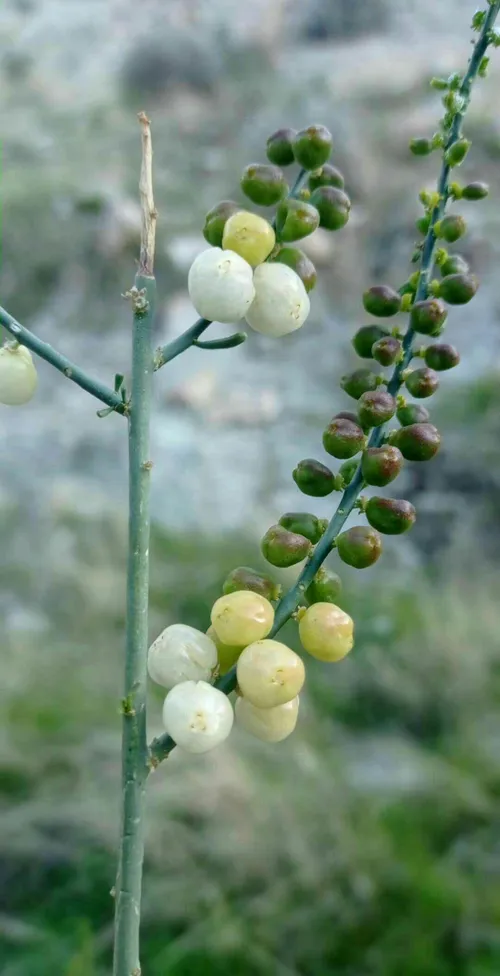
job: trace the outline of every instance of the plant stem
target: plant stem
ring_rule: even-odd
[[[6,310],[0,307],[0,323],[18,342],[49,363],[64,375],[82,388],[118,413],[127,414],[127,405],[122,401],[121,397],[112,390],[94,379],[47,343],[40,339],[14,319]]]

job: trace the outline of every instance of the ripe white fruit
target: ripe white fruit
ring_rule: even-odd
[[[246,315],[246,321],[254,330],[268,336],[279,337],[294,331],[302,326],[310,312],[310,301],[303,283],[301,279],[292,268],[280,263],[267,263],[258,266],[254,273],[255,297],[249,310]]]
[[[284,644],[273,640],[260,640],[244,648],[237,664],[237,679],[242,695],[260,709],[272,708],[290,701],[299,694],[305,679],[305,669],[301,658]]]
[[[193,305],[200,316],[207,319],[224,323],[236,322],[246,314],[254,298],[255,293],[252,268],[241,256],[232,251],[214,247],[203,251],[193,262],[188,275],[188,290]]]
[[[37,374],[30,351],[24,346],[10,343],[0,348],[0,403],[16,406],[29,402],[33,396],[37,386]]]
[[[163,708],[163,722],[166,730],[178,746],[192,753],[203,753],[214,748],[227,738],[233,725],[234,713],[227,696],[217,689],[203,681],[188,681],[177,685],[166,695]]]
[[[190,626],[182,624],[174,624],[166,628],[152,644],[148,653],[148,671],[152,680],[166,688],[171,688],[183,681],[209,681],[217,662],[217,649],[214,642],[205,634]]]
[[[227,645],[244,647],[267,636],[271,630],[274,620],[274,610],[272,605],[266,598],[259,594],[248,590],[239,590],[221,597],[214,604],[211,613],[211,623],[220,641]]]
[[[237,724],[259,739],[266,742],[278,742],[283,740],[293,732],[297,722],[299,706],[299,697],[297,696],[290,701],[278,706],[270,708],[259,708],[243,697],[238,697],[235,706],[235,716]]]

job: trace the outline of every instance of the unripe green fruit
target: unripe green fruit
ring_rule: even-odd
[[[392,365],[401,358],[402,350],[402,344],[400,340],[392,336],[385,336],[375,342],[372,348],[372,354],[374,359],[382,365],[386,367]]]
[[[359,399],[362,394],[370,390],[375,390],[378,385],[378,381],[377,374],[366,368],[360,368],[349,374],[344,375],[340,381],[341,388],[350,396],[355,399]]]
[[[318,519],[314,514],[293,512],[284,514],[279,520],[279,524],[288,531],[303,536],[313,544],[317,543],[326,529],[328,523],[325,519]]]
[[[391,287],[387,285],[375,285],[363,293],[363,304],[366,311],[377,317],[389,317],[398,313],[401,306],[401,295]]]
[[[461,215],[449,214],[438,221],[434,228],[436,236],[445,240],[449,243],[453,243],[459,239],[465,234],[467,227],[465,220]]]
[[[428,156],[433,150],[432,140],[424,137],[415,137],[410,140],[409,147],[412,153],[417,156]]]
[[[355,457],[347,460],[340,466],[339,471],[344,483],[346,486],[350,484],[358,468],[359,464],[359,458]]]
[[[261,206],[272,206],[277,203],[285,196],[289,189],[282,170],[275,165],[254,163],[248,165],[244,171],[240,183],[242,189],[246,196],[254,203]]]
[[[449,255],[446,259],[440,266],[440,271],[443,277],[456,274],[467,274],[470,269],[467,261],[460,254],[455,254],[453,255]]]
[[[412,309],[410,317],[410,324],[414,331],[424,334],[431,335],[441,328],[446,320],[448,313],[443,301],[438,298],[429,298],[415,303]]]
[[[221,247],[224,229],[226,223],[229,217],[241,209],[234,201],[226,200],[220,202],[215,206],[206,214],[203,234],[208,243],[215,247]]]
[[[483,199],[489,195],[489,186],[485,182],[479,181],[475,181],[466,185],[462,190],[462,198],[471,201],[475,201]]]
[[[416,511],[413,505],[406,500],[390,499],[375,496],[368,500],[365,511],[367,519],[371,526],[384,534],[395,535],[401,534],[409,530],[416,521]]]
[[[285,243],[293,242],[308,236],[316,230],[319,225],[319,214],[315,207],[305,201],[287,198],[278,205],[276,217],[276,226],[279,239]]]
[[[471,145],[471,141],[462,137],[454,142],[448,149],[445,154],[445,161],[452,168],[461,164],[465,158]]]
[[[365,434],[360,425],[344,418],[332,420],[323,433],[323,445],[327,453],[339,459],[347,459],[352,457],[358,453],[363,449],[365,442]]]
[[[322,186],[332,186],[343,190],[345,183],[344,178],[341,172],[332,165],[326,162],[319,170],[310,174],[308,181],[308,185],[311,192]]]
[[[430,420],[430,416],[429,412],[422,404],[412,403],[408,403],[397,408],[396,416],[401,426],[407,426],[418,423],[424,423]]]
[[[293,144],[297,134],[295,129],[289,128],[283,128],[278,130],[269,137],[267,141],[266,152],[267,156],[271,163],[280,166],[284,166],[291,165],[295,160],[293,149]]]
[[[389,329],[385,326],[373,323],[362,327],[356,332],[352,340],[352,344],[358,356],[368,359],[373,358],[372,350],[375,343],[379,340],[390,335]]]
[[[231,250],[240,255],[251,267],[255,267],[265,261],[275,246],[275,233],[269,222],[262,217],[249,211],[240,210],[228,218],[223,231],[222,245],[225,250]]]
[[[431,218],[428,214],[417,219],[415,223],[417,229],[421,234],[425,236],[430,228]]]
[[[338,553],[343,562],[358,569],[368,568],[374,564],[380,556],[382,551],[382,541],[377,531],[371,527],[361,526],[356,526],[347,530],[337,537],[336,544]]]
[[[306,590],[305,595],[309,603],[313,604],[321,602],[331,603],[335,604],[338,597],[342,589],[342,581],[338,575],[322,567],[318,572]]]
[[[406,387],[412,396],[419,398],[426,398],[433,395],[439,385],[439,379],[434,370],[427,367],[422,367],[411,372],[405,380]]]
[[[427,365],[434,370],[442,371],[450,369],[458,365],[460,361],[460,355],[458,351],[453,345],[447,344],[434,344],[426,348],[424,359]]]
[[[297,248],[289,247],[282,247],[277,254],[271,261],[284,264],[291,268],[301,279],[307,292],[311,291],[315,286],[317,279],[317,274],[313,263],[303,251]]]
[[[353,647],[353,633],[354,625],[351,617],[337,606],[329,602],[319,602],[310,607],[299,620],[299,634],[302,645],[307,652],[319,660],[327,662],[336,662],[342,660]]]
[[[435,426],[429,423],[416,423],[399,429],[391,435],[392,444],[399,450],[405,459],[412,461],[426,461],[432,459],[439,450],[441,439],[439,432]]]
[[[301,130],[296,134],[293,144],[293,151],[296,162],[303,168],[307,170],[317,170],[326,163],[329,158],[332,147],[332,136],[328,129],[322,125],[313,125]]]
[[[364,453],[362,459],[362,471],[363,477],[368,485],[380,487],[386,486],[396,478],[400,472],[403,464],[403,456],[401,452],[397,447],[388,444],[375,448],[368,448]]]
[[[476,276],[472,274],[460,273],[446,275],[440,283],[439,289],[439,293],[442,298],[450,304],[455,305],[467,304],[475,295],[479,286],[479,282]]]
[[[350,411],[341,411],[334,415],[333,420],[342,419],[346,419],[351,421],[357,424],[358,422],[357,413]]]
[[[289,531],[278,524],[271,527],[262,539],[261,550],[268,562],[277,567],[284,568],[297,564],[308,556],[312,547],[309,539],[297,533]]]
[[[369,391],[363,394],[358,402],[358,415],[360,424],[365,428],[376,427],[382,425],[394,416],[396,409],[396,401],[393,396],[383,389],[379,389],[375,391]]]
[[[335,479],[332,471],[326,466],[320,462],[314,459],[303,459],[293,471],[293,479],[301,491],[305,494],[314,497],[323,497],[329,494],[334,490],[335,484]]]
[[[275,583],[270,577],[249,567],[237,567],[230,572],[223,584],[222,591],[224,595],[241,590],[247,590],[255,592],[261,595],[270,601],[279,599],[281,589],[280,585]]]
[[[320,217],[320,226],[330,231],[335,231],[343,228],[348,223],[351,207],[351,202],[349,198],[342,190],[332,186],[322,186],[313,191],[310,201],[311,204],[316,207]]]
[[[213,626],[210,626],[205,634],[213,641],[216,646],[219,672],[221,676],[227,673],[236,663],[243,649],[241,645],[228,645],[223,643],[219,638]]]

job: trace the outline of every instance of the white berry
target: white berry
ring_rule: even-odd
[[[174,624],[167,627],[152,644],[148,653],[148,671],[152,680],[166,688],[172,688],[181,682],[190,681],[209,681],[217,662],[217,649],[213,640],[202,632],[190,626],[182,624]]]
[[[33,396],[37,386],[37,374],[30,351],[24,346],[12,343],[0,348],[0,403],[15,406],[24,404],[30,401]]]
[[[237,664],[237,679],[242,695],[257,707],[262,709],[275,707],[290,701],[299,694],[305,679],[305,671],[303,661],[296,653],[280,642],[269,639],[254,642],[243,650]]]
[[[254,277],[255,297],[249,310],[246,315],[246,321],[254,330],[268,336],[279,337],[294,331],[302,326],[310,312],[310,302],[302,280],[291,267],[279,263],[264,263],[255,268]]]
[[[166,730],[178,746],[192,753],[203,753],[216,747],[227,738],[232,728],[234,716],[232,707],[226,695],[204,681],[186,681],[175,686],[166,696],[163,708],[163,722]]]
[[[235,706],[235,716],[237,724],[260,740],[267,742],[279,742],[285,739],[294,731],[297,721],[299,705],[299,697],[297,696],[290,701],[272,708],[259,708],[243,697],[238,697]]]
[[[188,288],[191,301],[200,316],[209,320],[225,323],[235,322],[244,317],[254,298],[255,292],[252,267],[241,256],[232,251],[214,247],[203,251],[194,261],[188,274]]]

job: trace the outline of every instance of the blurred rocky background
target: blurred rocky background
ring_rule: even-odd
[[[129,363],[129,310],[120,296],[132,283],[139,236],[137,110],[146,108],[154,127],[156,203],[160,212],[157,271],[161,301],[156,340],[165,343],[195,320],[185,289],[187,269],[201,248],[203,213],[221,198],[239,197],[238,176],[246,162],[263,159],[266,136],[280,126],[324,122],[335,135],[334,161],[344,172],[353,203],[352,220],[339,235],[315,234],[305,245],[320,271],[311,317],[302,331],[276,343],[254,334],[236,350],[214,353],[192,350],[157,376],[154,426],[152,635],[176,619],[206,628],[209,607],[227,570],[241,563],[260,566],[259,537],[286,510],[309,507],[292,482],[291,470],[300,457],[321,456],[321,432],[334,411],[348,405],[337,380],[353,358],[349,336],[363,322],[362,287],[379,280],[398,285],[408,274],[420,188],[433,186],[438,159],[414,159],[407,150],[409,136],[434,132],[441,104],[428,79],[463,67],[470,52],[470,0],[398,3],[394,0],[259,0],[243,5],[233,0],[88,0],[5,0],[0,14],[2,171],[1,302],[15,317],[108,383]],[[389,542],[377,568],[364,574],[345,573],[344,604],[357,621],[357,650],[338,669],[310,664],[299,732],[283,747],[266,748],[235,734],[228,746],[200,761],[173,756],[152,779],[144,908],[144,976],[496,976],[500,967],[499,700],[500,283],[497,271],[500,249],[500,57],[493,54],[491,76],[476,88],[465,132],[474,142],[462,176],[491,183],[488,201],[462,207],[470,228],[462,250],[483,281],[474,303],[450,314],[448,336],[461,348],[462,365],[444,378],[431,410],[444,435],[444,449],[434,464],[407,467],[400,490],[418,506],[419,520],[409,539]],[[104,976],[109,970],[119,779],[119,726],[126,520],[126,440],[121,418],[96,419],[97,405],[42,362],[38,398],[23,410],[0,409],[0,954],[3,976]],[[151,731],[159,726],[160,697],[151,694]],[[335,497],[316,505],[317,515],[330,514]]]

